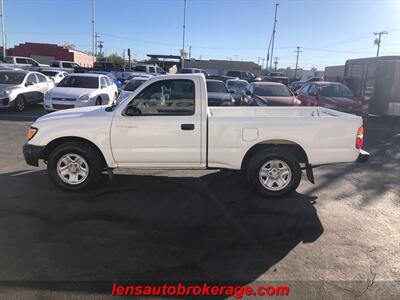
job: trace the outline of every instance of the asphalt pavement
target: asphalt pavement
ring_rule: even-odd
[[[83,193],[69,193],[58,190],[50,183],[43,165],[39,168],[28,167],[24,162],[22,152],[26,131],[34,120],[45,112],[39,104],[20,114],[0,110],[0,299],[65,299],[73,298],[110,299],[111,283],[115,281],[148,282],[233,282],[240,285],[286,284],[290,287],[289,299],[396,299],[400,293],[400,118],[371,117],[366,125],[365,149],[372,153],[369,162],[326,166],[315,169],[316,184],[312,185],[304,178],[296,194],[282,199],[264,199],[250,192],[244,179],[238,172],[218,171],[139,171],[130,174],[117,174],[112,182],[105,178],[96,190]]]

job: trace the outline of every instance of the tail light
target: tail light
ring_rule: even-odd
[[[363,127],[360,127],[357,132],[356,141],[356,148],[358,149],[362,149],[363,145],[363,139],[364,131]]]

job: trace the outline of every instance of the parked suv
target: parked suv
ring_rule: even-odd
[[[70,61],[53,61],[51,65],[52,68],[57,68],[70,73],[74,72],[75,69],[78,69],[82,67],[78,64],[74,62]]]
[[[248,81],[249,82],[254,80],[255,79],[255,75],[250,72],[246,71],[234,70],[228,70],[225,75],[237,78]]]
[[[29,57],[11,56],[8,56],[4,57],[4,64],[1,65],[4,66],[8,66],[8,67],[24,69],[26,70],[37,71],[41,69],[41,67],[48,67],[48,65],[41,64],[35,60]]]
[[[0,108],[12,108],[19,112],[23,111],[27,105],[41,102],[45,93],[50,89],[54,87],[54,82],[41,73],[22,70],[4,70],[0,72]]]

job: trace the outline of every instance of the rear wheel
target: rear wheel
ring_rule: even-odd
[[[25,109],[26,103],[24,97],[21,95],[20,95],[14,100],[15,102],[15,107],[14,107],[17,112],[21,112]]]
[[[47,167],[49,176],[52,182],[58,187],[66,190],[75,191],[89,188],[94,186],[99,180],[101,176],[101,172],[104,166],[102,159],[92,147],[84,143],[76,142],[68,142],[57,147],[49,154]]]
[[[298,161],[290,151],[274,150],[261,150],[252,157],[247,168],[247,179],[251,188],[262,195],[272,197],[280,197],[289,194],[294,191],[295,191],[299,184],[301,179],[301,169]]]

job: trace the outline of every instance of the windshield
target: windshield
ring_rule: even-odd
[[[20,84],[22,83],[24,79],[26,74],[25,73],[7,72],[0,72],[0,84]]]
[[[133,91],[137,89],[140,85],[146,81],[147,80],[133,80],[129,81],[126,85],[124,89],[126,91]]]
[[[225,85],[223,82],[213,81],[207,81],[206,83],[207,87],[207,91],[209,92],[220,93],[227,93],[227,90]]]
[[[99,85],[99,81],[98,77],[94,77],[74,76],[66,76],[58,85],[58,87],[82,88],[95,89],[97,89]]]
[[[56,71],[41,71],[41,73],[47,76],[55,76],[59,73]]]
[[[147,72],[146,66],[135,66],[133,70],[137,72]]]
[[[332,85],[324,85],[320,86],[320,93],[322,96],[331,97],[353,97],[353,95],[349,88],[346,87],[346,86],[339,84],[336,84]]]
[[[228,88],[245,89],[247,86],[247,82],[243,81],[228,81],[227,84]]]
[[[292,96],[292,94],[288,88],[286,86],[282,85],[259,85],[254,87],[254,94],[258,95],[259,96],[271,96],[288,97]]]

